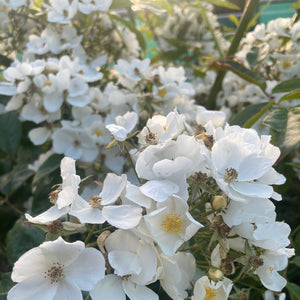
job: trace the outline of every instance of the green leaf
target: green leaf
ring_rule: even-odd
[[[299,268],[300,266],[300,256],[297,256],[293,258],[291,262],[292,263],[296,264]]]
[[[230,125],[236,125],[243,126],[246,122],[250,120],[252,116],[253,116],[260,112],[264,107],[268,105],[269,102],[262,102],[264,103],[253,104],[248,106],[234,117],[230,122]]]
[[[11,279],[11,272],[1,273],[0,286],[0,295],[6,295],[8,292],[15,284]]]
[[[205,2],[207,2],[217,6],[223,7],[235,10],[241,10],[241,8],[235,4],[232,3],[228,1],[220,0],[205,0]]]
[[[249,31],[251,28],[252,27],[256,25],[257,23],[258,18],[259,18],[264,11],[270,4],[272,0],[269,0],[254,16],[249,23],[247,27],[247,31]]]
[[[296,169],[299,170],[300,170],[300,164],[289,162],[291,163],[285,163],[290,166],[291,166],[291,167]]]
[[[37,172],[34,177],[33,181],[33,185],[34,185],[48,175],[53,172],[60,167],[60,163],[64,155],[54,154],[48,158],[39,168]]]
[[[293,90],[299,89],[300,87],[300,78],[294,78],[282,82],[277,85],[273,88],[272,93],[282,93],[289,92]]]
[[[116,10],[120,9],[129,8],[133,5],[132,4],[130,0],[113,0],[111,5],[110,8],[112,10]]]
[[[287,94],[280,98],[280,102],[281,101],[287,100],[300,99],[300,88],[299,88],[295,90],[294,90],[291,92]]]
[[[144,38],[144,37],[142,34],[135,26],[132,22],[125,19],[116,15],[110,15],[111,18],[122,23],[131,31],[135,34],[139,43],[140,47],[144,50],[146,49],[146,44]]]
[[[241,64],[235,61],[229,60],[218,60],[213,63],[212,66],[219,70],[231,71],[238,75],[240,77],[247,81],[259,86],[264,91],[266,87],[266,83],[264,78],[260,75],[259,74],[248,69]]]
[[[9,154],[12,155],[16,154],[20,142],[21,134],[21,126],[19,121],[17,117],[14,113],[11,112],[3,114],[0,114],[0,149],[4,152]]]
[[[229,20],[237,27],[239,25],[239,21],[237,17],[234,15],[230,14],[229,16]]]
[[[272,143],[276,145],[281,146],[284,140],[286,134],[286,130],[288,114],[288,109],[283,107],[274,107],[270,113],[263,119],[263,124],[271,128],[272,142]]]
[[[257,62],[259,58],[259,53],[260,49],[257,47],[252,47],[250,51],[247,54],[246,58],[250,66],[254,66]]]
[[[9,196],[11,195],[19,189],[25,181],[31,177],[34,173],[34,171],[29,169],[28,170],[28,166],[23,164],[24,165],[16,165],[11,172],[8,173],[2,176],[0,182],[0,188],[2,193]]]
[[[6,242],[7,248],[7,256],[9,263],[13,263],[22,255],[29,250],[40,245],[44,240],[44,235],[43,231],[31,225],[25,225],[23,219],[19,219],[8,233]]]
[[[300,7],[300,1],[298,1],[292,5],[289,9],[296,9],[299,5]]]
[[[300,300],[300,286],[299,286],[296,284],[289,282],[288,282],[286,286],[286,287],[288,290],[291,296],[293,296],[295,300]]]
[[[300,106],[296,106],[289,109],[288,113],[287,122],[286,133],[282,148],[285,155],[300,145]]]
[[[288,109],[284,107],[275,107],[264,119],[264,124],[274,129],[279,132],[285,132],[287,123],[288,111]]]

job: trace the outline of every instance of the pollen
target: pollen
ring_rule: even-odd
[[[269,270],[271,274],[272,274],[272,273],[274,270],[274,268],[270,267],[269,266]]]
[[[214,289],[207,286],[205,286],[206,295],[205,296],[203,300],[217,300],[217,291]]]
[[[102,131],[98,128],[97,127],[94,131],[93,129],[93,133],[98,137],[103,136],[103,135]]]
[[[158,96],[162,98],[164,98],[166,96],[167,92],[167,88],[163,88],[158,91]]]
[[[229,183],[234,181],[236,180],[238,176],[238,172],[233,168],[228,168],[225,170],[224,179],[225,181]]]
[[[151,132],[147,135],[146,135],[145,139],[147,143],[153,145],[154,143],[155,145],[157,141],[156,140],[156,134],[155,134]]]
[[[165,219],[161,224],[165,232],[176,234],[181,232],[182,230],[182,220],[179,214],[174,213],[172,214],[167,214],[165,217]]]
[[[43,87],[47,86],[51,86],[52,85],[51,81],[48,80],[44,82]]]
[[[283,69],[289,69],[292,65],[291,61],[287,60],[285,61],[284,61],[282,65]]]
[[[96,208],[100,207],[101,203],[101,197],[94,195],[90,197],[89,198],[89,204],[92,208]]]
[[[50,280],[51,284],[59,282],[65,276],[64,271],[64,265],[61,264],[57,262],[52,265],[52,267],[46,272],[45,273],[45,278],[51,279]]]

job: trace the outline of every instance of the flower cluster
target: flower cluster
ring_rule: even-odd
[[[280,153],[279,149],[271,144],[269,136],[258,136],[256,131],[235,126],[223,125],[225,117],[215,112],[202,109],[202,116],[198,117],[199,125],[193,131],[183,116],[174,111],[165,116],[158,115],[149,120],[138,136],[142,148],[130,151],[135,160],[135,170],[139,183],[135,184],[129,181],[126,175],[107,174],[101,188],[87,187],[81,196],[78,192],[81,179],[76,173],[74,160],[66,156],[61,162],[62,184],[50,194],[51,208],[36,217],[26,214],[27,221],[43,227],[45,231],[61,235],[68,227],[69,233],[82,224],[93,224],[100,227],[100,232],[93,227],[92,234],[97,233],[97,242],[100,250],[107,260],[106,276],[95,276],[95,272],[103,273],[103,267],[96,267],[91,273],[89,265],[81,272],[98,279],[90,280],[88,286],[78,284],[75,278],[70,280],[81,289],[90,291],[92,299],[113,297],[124,300],[127,296],[131,299],[158,299],[157,294],[147,286],[158,280],[165,291],[172,299],[185,299],[199,260],[193,252],[183,251],[190,247],[196,249],[204,243],[212,250],[208,273],[198,279],[193,290],[193,299],[203,299],[213,295],[219,299],[228,299],[233,283],[227,276],[234,274],[236,268],[248,267],[248,273],[257,274],[265,287],[273,291],[281,291],[287,281],[277,273],[286,267],[288,258],[293,255],[294,249],[288,248],[290,228],[286,223],[276,221],[275,207],[270,199],[281,200],[281,196],[273,190],[272,185],[282,184],[286,179],[272,168]],[[65,242],[60,238],[55,241],[45,243],[23,255],[15,265],[12,278],[20,283],[8,293],[8,299],[13,299],[14,293],[21,293],[27,279],[17,275],[30,261],[31,253],[50,247],[61,247],[48,258],[37,267],[38,272],[45,272],[43,284],[55,288],[57,298],[63,295],[70,269],[81,268],[75,261],[67,265],[63,262]],[[126,143],[126,136],[118,143]],[[212,239],[206,242],[208,232]],[[92,255],[102,256],[94,250]],[[33,274],[30,280],[34,281]]]
[[[51,182],[44,179],[60,167],[50,165],[61,153],[60,172],[62,182],[52,186],[47,209],[38,214],[29,200],[26,205],[25,222],[45,232],[45,242],[25,253],[15,262],[11,276],[16,285],[7,293],[8,300],[55,299],[134,299],[157,300],[163,292],[175,300],[191,299],[196,300],[242,298],[239,279],[252,277],[266,297],[282,291],[288,282],[282,273],[295,251],[290,245],[290,226],[277,220],[274,203],[283,199],[276,186],[285,184],[286,178],[275,169],[281,154],[279,147],[273,145],[271,135],[261,134],[243,122],[245,128],[225,122],[245,105],[266,102],[277,105],[274,109],[281,109],[280,94],[272,94],[272,88],[281,82],[298,76],[300,22],[279,18],[266,25],[258,25],[242,39],[238,50],[233,57],[225,57],[230,44],[222,34],[211,4],[200,1],[190,1],[172,5],[138,1],[86,0],[52,0],[46,1],[0,0],[0,35],[4,66],[0,84],[0,115],[12,116],[24,124],[16,140],[20,140],[23,129],[41,157],[26,168],[24,183],[36,171],[30,190],[33,194]],[[2,169],[13,169],[7,178],[12,178],[12,184],[1,184],[0,192],[9,204],[10,190],[19,174],[11,161]],[[215,99],[220,111],[209,110],[204,107],[208,95],[224,74],[224,79]],[[287,128],[279,129],[281,134],[293,134],[299,118],[285,110]],[[147,37],[154,38],[161,53],[154,53],[153,59],[148,58],[143,31]],[[222,74],[206,68],[225,69],[229,66],[236,70]],[[266,86],[256,78],[250,76],[256,73],[266,79]],[[0,143],[0,157],[3,162],[2,151],[14,148],[9,144],[6,148]],[[26,150],[21,149],[16,155],[18,162]],[[300,141],[287,142],[293,150]],[[289,102],[287,106],[296,106],[297,101]],[[142,27],[148,24],[151,32]]]

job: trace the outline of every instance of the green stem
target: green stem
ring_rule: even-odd
[[[96,224],[94,224],[92,228],[89,232],[87,237],[86,238],[84,242],[85,244],[86,245],[88,241],[89,241],[93,234],[96,227]]]
[[[88,292],[88,294],[84,300],[88,300],[90,298],[90,294]]]
[[[205,10],[202,5],[200,0],[198,0],[198,6],[206,24],[211,34],[216,46],[216,48],[221,59],[222,57],[223,59],[223,54],[217,38],[215,34],[214,30],[211,25],[207,17],[206,11]]]
[[[248,0],[246,3],[245,8],[243,13],[238,27],[235,34],[228,51],[226,56],[229,57],[234,55],[238,49],[240,42],[246,31],[248,25],[251,20],[254,13],[259,3],[259,0]],[[217,96],[222,87],[222,83],[226,73],[226,71],[219,71],[216,79],[210,93],[207,106],[208,109],[215,109],[216,107],[216,102]]]
[[[127,146],[125,142],[124,144],[124,147],[127,154],[129,158],[131,166],[134,172],[136,177],[138,180],[141,185],[142,183],[142,182],[140,178],[139,178],[135,168],[135,166],[133,162]]]

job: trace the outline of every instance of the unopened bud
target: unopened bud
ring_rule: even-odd
[[[97,244],[101,252],[104,254],[106,253],[106,249],[105,251],[104,246],[106,240],[111,233],[109,233],[111,232],[107,230],[103,232],[98,236],[97,240]]]
[[[222,271],[218,269],[214,268],[210,268],[208,272],[208,277],[212,280],[216,282],[223,280],[224,276]]]
[[[227,201],[225,197],[220,195],[217,195],[216,197],[215,195],[212,201],[212,206],[214,210],[222,209],[227,207]]]

